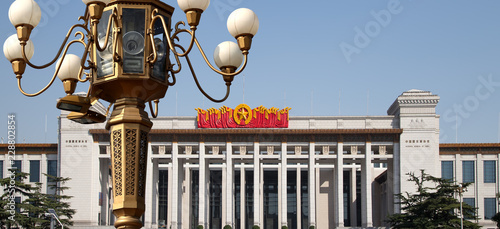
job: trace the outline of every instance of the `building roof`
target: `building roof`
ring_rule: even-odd
[[[479,154],[500,154],[500,143],[443,143],[441,144],[440,145],[440,155],[466,154],[472,154],[470,155]]]
[[[28,143],[23,143],[19,144],[15,144],[15,154],[57,154],[58,152],[58,144],[44,144],[38,143],[34,144]],[[9,149],[9,144],[0,144],[0,154],[8,154],[10,150]]]

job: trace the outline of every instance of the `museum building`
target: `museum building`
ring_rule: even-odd
[[[159,117],[152,120],[154,124],[148,139],[148,162],[146,182],[146,210],[142,219],[146,228],[195,228],[199,225],[209,228],[220,229],[229,224],[233,228],[250,229],[254,224],[263,228],[276,229],[286,225],[289,229],[310,228],[387,227],[386,216],[401,211],[394,194],[414,191],[415,185],[408,181],[405,174],[422,170],[435,176],[473,183],[463,195],[463,201],[477,208],[478,223],[486,227],[495,226],[491,218],[498,209],[496,195],[500,187],[498,175],[500,161],[500,144],[439,144],[439,116],[435,110],[440,97],[427,91],[411,90],[401,94],[388,109],[387,116],[289,116],[290,108],[281,109],[260,107],[254,108],[242,104],[233,109],[224,106],[219,109],[196,109],[191,117]],[[58,175],[73,178],[66,184],[71,188],[63,194],[72,196],[71,206],[78,211],[74,216],[75,227],[108,227],[113,225],[110,135],[103,124],[82,125],[66,119],[67,113],[63,111],[59,119],[59,131],[58,154],[42,152],[38,155],[18,153],[16,157],[25,172],[31,173],[31,160],[42,160],[42,173],[56,156]],[[7,172],[5,145],[0,145],[3,175]],[[98,104],[94,109],[105,113],[105,108]]]

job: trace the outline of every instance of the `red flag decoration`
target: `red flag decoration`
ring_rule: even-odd
[[[212,108],[205,110],[197,108],[198,115],[197,118],[198,128],[288,128],[289,118],[289,111],[291,108],[285,108],[281,110],[273,107],[269,109],[262,106],[252,109],[247,104],[240,104],[234,109],[224,106],[219,109]]]

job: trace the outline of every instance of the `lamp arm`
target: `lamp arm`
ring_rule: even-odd
[[[89,61],[89,66],[85,66],[85,60],[86,62],[88,55],[90,47],[91,49],[91,44],[85,44],[84,40],[83,39],[83,33],[82,35],[81,33],[82,37],[79,42],[83,44],[85,46],[85,50],[82,56],[81,60],[80,67],[78,75],[78,81],[81,82],[85,82],[89,80],[90,79],[89,74],[85,73],[86,76],[83,80],[82,77],[84,69],[90,69],[95,67],[93,62],[91,61]]]
[[[53,83],[61,67],[68,50],[69,46],[70,46],[75,43],[79,42],[81,43],[84,41],[80,40],[73,40],[65,47],[61,60],[61,64],[58,65],[50,81],[44,88],[37,92],[32,94],[28,93],[25,92],[22,88],[21,84],[21,80],[22,76],[17,76],[18,87],[21,93],[26,96],[31,97],[33,97],[39,95],[47,90]],[[80,71],[82,71],[82,67],[81,66]],[[80,34],[82,33],[80,32],[79,32]],[[24,50],[24,45],[23,48]],[[23,54],[24,56],[24,51]]]
[[[153,12],[152,20],[151,22],[147,33],[148,33],[150,40],[152,49],[152,53],[151,54],[148,58],[147,62],[152,65],[157,62],[157,51],[154,39],[154,24],[157,20],[161,20],[162,24],[164,28],[168,28],[164,20],[160,15],[155,15],[158,11],[156,8]],[[170,69],[170,70],[172,74],[176,74],[180,72],[182,67],[179,57],[176,52],[175,47],[183,47],[179,45],[174,43],[173,43],[171,38],[169,34],[166,35],[169,46],[169,49],[173,52],[178,66],[178,70]],[[174,83],[171,85],[175,84],[175,76],[173,76],[174,78]],[[168,31],[168,29],[164,30]]]
[[[244,56],[244,62],[240,69],[236,71],[233,73],[226,73],[216,69],[210,62],[207,57],[197,39],[195,37],[195,42],[200,52],[208,66],[215,72],[224,76],[235,76],[241,73],[245,68],[247,64],[248,58],[248,51],[244,51],[242,52]]]
[[[117,8],[113,8],[113,13],[109,16],[108,23],[106,31],[105,40],[103,47],[100,46],[98,39],[97,22],[96,23],[92,25],[92,28],[93,42],[95,42],[97,50],[101,52],[105,50],[108,45],[109,40],[109,36],[111,28],[111,25],[114,24],[117,29],[120,29],[121,27],[117,18],[118,17]],[[114,42],[117,38],[115,33],[113,33],[114,37],[113,36],[113,44],[115,44],[115,42]]]
[[[90,16],[89,10],[88,7],[86,7],[85,12],[82,17],[81,15],[78,19],[79,20],[83,20],[84,22],[84,24],[81,24],[85,27],[89,26],[88,25],[89,20]]]
[[[228,97],[230,93],[230,88],[231,84],[230,82],[226,82],[226,94],[223,99],[218,100],[213,98],[204,91],[199,82],[197,78],[194,70],[190,61],[189,56],[185,56],[185,58],[187,62],[191,72],[194,80],[198,88],[203,95],[213,102],[220,103],[225,101]],[[184,48],[180,47],[182,51]]]
[[[53,60],[48,63],[44,65],[40,66],[35,65],[29,61],[26,57],[25,49],[26,43],[21,43],[22,49],[22,55],[25,62],[31,67],[37,69],[42,69],[46,68],[55,63],[61,54],[65,47],[65,45],[67,50],[67,48],[71,43],[72,42],[66,46],[66,45],[71,34],[75,28],[79,27],[83,28],[89,35],[89,31],[88,28],[86,28],[84,24],[76,24],[71,27],[66,36],[58,52]],[[84,40],[83,32],[79,31],[75,33],[75,37],[79,35],[83,36],[78,40]]]
[[[169,82],[167,77],[167,82],[168,86],[174,86],[176,83],[176,78],[175,74],[179,73],[177,72],[176,72],[170,68],[172,68],[172,65],[171,65],[169,70],[172,76],[172,82]],[[179,70],[180,72],[180,69]]]
[[[175,31],[176,31],[173,36],[170,36],[170,31],[169,26],[168,28],[164,19],[161,15],[157,15],[158,11],[158,9],[154,9],[152,13],[152,19],[149,27],[150,31],[150,36],[152,40],[153,51],[157,49],[154,46],[154,38],[151,37],[153,37],[154,27],[155,22],[159,19],[161,22],[164,29],[167,33],[167,40],[170,50],[175,54],[173,55],[183,57],[185,56],[190,52],[194,44],[196,27],[191,29],[193,30],[179,29],[180,24],[184,25],[186,24],[182,21],[177,22],[176,26],[175,27]],[[183,53],[177,53],[174,42],[172,40],[177,37],[177,34],[181,32],[186,32],[190,34],[191,36],[191,40],[188,48],[186,52],[184,49]],[[154,51],[152,55],[156,55],[156,51]],[[153,60],[156,61],[156,58],[153,57]]]
[[[173,74],[177,74],[178,73],[182,70],[182,67],[179,57],[180,56],[174,55],[175,58],[178,66],[178,69],[177,70],[171,69],[171,73]],[[177,46],[175,47],[181,48],[183,47],[177,44],[174,45]]]
[[[158,106],[159,100],[157,99],[155,100],[154,101],[155,105],[155,109],[153,110],[152,104],[150,100],[149,102],[149,105],[152,117],[155,118],[157,118],[158,114]]]
[[[196,27],[191,27],[191,30],[185,29],[179,29],[179,27],[182,23],[183,27],[186,24],[182,21],[180,21],[176,23],[175,27],[175,31],[173,35],[171,36],[175,39],[179,40],[178,35],[179,34],[183,32],[188,33],[191,37],[191,41],[190,41],[188,49],[181,54],[178,54],[178,56],[183,57],[189,54],[193,48],[196,37],[195,35],[196,29]]]

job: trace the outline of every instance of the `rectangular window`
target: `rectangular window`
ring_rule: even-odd
[[[287,210],[288,228],[292,229],[296,229],[298,227],[297,222],[297,170],[289,170],[291,171],[287,171]]]
[[[22,161],[20,160],[14,160],[14,164],[12,165],[12,169],[13,169],[17,172],[22,172]],[[21,181],[21,178],[17,176],[16,179],[16,181]]]
[[[441,178],[449,180],[453,180],[454,178],[453,165],[453,161],[442,161],[441,164]]]
[[[12,169],[16,170],[17,172],[21,172],[22,170],[22,161],[20,160],[14,160],[14,164],[12,165]]]
[[[30,182],[39,182],[40,180],[40,161],[38,160],[33,160],[31,161],[30,162]]]
[[[57,177],[57,160],[48,160],[47,163],[47,174],[52,176]],[[48,178],[47,179],[48,182],[52,182],[52,180]]]
[[[474,161],[464,161],[462,162],[463,178],[463,182],[466,183],[474,183],[475,181],[475,170]]]
[[[475,212],[475,198],[463,198],[463,203],[468,205],[472,207],[473,209],[468,211],[464,210],[464,218],[469,220],[470,219],[471,219],[476,215]]]
[[[16,197],[14,198],[15,204],[15,211],[18,213],[20,213],[20,210],[19,206],[21,202],[21,197]]]
[[[158,217],[160,229],[163,225],[166,228],[167,215],[168,211],[168,171],[166,170],[159,170],[159,178],[158,191],[159,195],[158,208]]]
[[[235,222],[234,221],[235,228],[241,228],[241,202],[241,171],[239,170],[235,170],[234,173],[234,206],[235,206],[234,210]]]
[[[301,218],[302,226],[301,228],[308,228],[309,226],[308,217],[309,219],[309,187],[308,183],[309,179],[308,175],[308,171],[301,171],[301,214],[302,214]]]
[[[3,177],[3,160],[0,160],[0,179],[4,178]]]
[[[488,161],[484,161],[484,183],[495,183],[496,181],[496,161],[490,160]]]
[[[218,170],[213,170],[209,172],[210,180],[208,184],[209,188],[209,229],[218,229],[223,227],[222,222],[222,171]]]
[[[278,220],[278,171],[264,171],[263,196],[263,211],[264,219],[263,217],[264,228],[278,228],[279,223]],[[220,226],[216,228],[221,228]]]
[[[494,198],[485,198],[484,201],[484,215],[485,219],[492,219],[492,218],[496,213],[496,199]]]
[[[191,201],[191,221],[190,228],[196,228],[196,226],[198,226],[199,221],[198,223],[199,216],[198,218],[199,210],[199,171],[197,170],[191,170]]]

